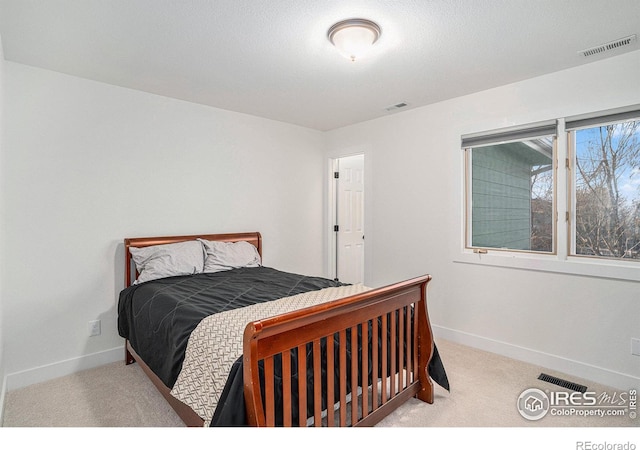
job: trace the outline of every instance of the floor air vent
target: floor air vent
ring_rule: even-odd
[[[561,379],[547,374],[541,373],[538,378],[540,380],[554,384],[568,389],[583,393],[587,391],[587,387],[579,384]]]
[[[629,45],[636,41],[636,35],[631,35],[611,42],[588,49],[579,51],[579,54],[585,57],[593,56],[599,54]]]

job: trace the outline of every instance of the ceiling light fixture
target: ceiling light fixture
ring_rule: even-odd
[[[341,54],[353,61],[357,58],[361,58],[372,46],[377,41],[381,34],[381,29],[375,22],[368,20],[355,18],[338,22],[331,27],[328,31],[328,39],[338,50]]]

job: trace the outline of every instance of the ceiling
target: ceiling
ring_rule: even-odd
[[[397,112],[588,63],[640,48],[637,41],[623,48],[586,58],[577,52],[635,34],[640,38],[640,0],[203,0],[0,0],[0,31],[5,59],[93,80],[321,130],[329,130],[390,114],[385,108],[405,101],[408,105]],[[368,58],[352,62],[339,55],[326,38],[327,29],[337,21],[358,16],[378,22],[383,32]]]

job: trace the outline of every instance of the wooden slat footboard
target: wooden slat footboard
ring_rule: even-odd
[[[409,398],[415,396],[429,403],[433,403],[433,385],[427,370],[434,348],[426,301],[426,287],[432,276],[427,275],[342,299],[251,323],[245,328],[243,354],[245,400],[249,424],[256,426],[373,426]]]

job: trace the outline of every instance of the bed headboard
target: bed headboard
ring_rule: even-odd
[[[262,240],[259,232],[245,232],[241,233],[209,234],[178,236],[151,237],[133,238],[124,238],[125,254],[125,287],[130,286],[132,282],[137,277],[135,266],[132,262],[130,247],[138,248],[156,245],[161,245],[194,240],[199,238],[211,241],[236,242],[241,241],[247,241],[256,247],[261,258],[262,258]]]

